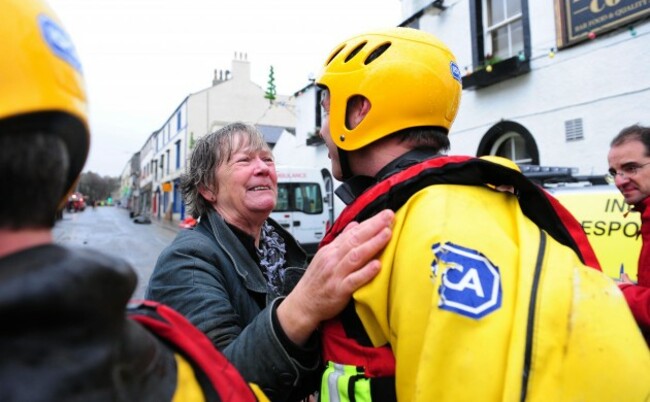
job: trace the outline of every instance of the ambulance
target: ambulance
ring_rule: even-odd
[[[311,167],[277,165],[276,169],[278,180],[278,195],[275,209],[271,212],[271,217],[292,234],[310,256],[314,255],[327,228],[332,222],[333,215],[332,194],[332,177],[328,170]]]
[[[558,187],[549,190],[576,218],[581,224],[598,258],[604,272],[614,278],[618,278],[622,272],[626,272],[632,280],[636,281],[638,259],[641,245],[640,228],[640,214],[636,212],[630,212],[630,206],[625,201],[619,190],[613,185],[597,185],[584,187]]]
[[[619,278],[621,273],[626,272],[634,282],[637,277],[637,267],[641,244],[640,229],[640,213],[631,211],[631,207],[625,202],[619,190],[602,176],[587,176],[579,177],[572,174],[575,170],[558,168],[544,176],[534,172],[541,172],[541,167],[520,166],[524,174],[540,184],[556,198],[564,207],[568,209],[581,224],[595,252],[603,270],[607,275],[613,278]]]

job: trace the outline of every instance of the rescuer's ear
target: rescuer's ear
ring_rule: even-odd
[[[356,95],[351,98],[348,101],[346,112],[347,114],[346,120],[346,124],[347,128],[351,130],[355,128],[365,117],[369,112],[371,108],[371,104],[369,100],[365,97],[360,95]]]

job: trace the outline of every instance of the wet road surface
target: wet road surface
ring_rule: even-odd
[[[81,246],[95,249],[111,255],[120,257],[127,260],[131,264],[138,276],[138,284],[133,298],[142,298],[149,278],[159,254],[174,238],[178,229],[154,222],[150,224],[139,224],[133,223],[128,210],[118,207],[99,207],[95,208],[87,207],[83,212],[63,214],[63,219],[56,223],[53,232],[55,242],[59,244]]]

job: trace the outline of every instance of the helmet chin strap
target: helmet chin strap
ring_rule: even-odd
[[[351,169],[348,156],[348,152],[340,148],[337,148],[339,157],[339,162],[341,169],[342,177],[342,181],[345,181],[353,177],[354,175]]]

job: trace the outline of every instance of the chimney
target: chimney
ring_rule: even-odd
[[[231,75],[229,70],[221,70],[215,69],[214,71],[214,75],[212,83],[213,87],[221,83],[230,79],[231,78],[230,74]]]
[[[242,79],[250,81],[251,79],[250,68],[250,64],[247,60],[247,54],[242,52],[235,52],[234,58],[232,62],[232,79]],[[229,75],[227,71],[227,75]]]

